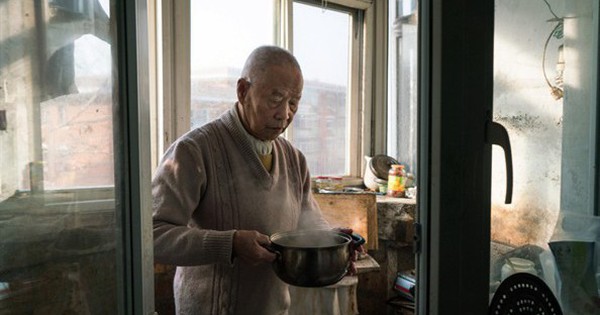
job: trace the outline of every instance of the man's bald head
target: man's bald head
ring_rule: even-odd
[[[261,46],[252,51],[252,52],[247,59],[242,70],[241,77],[251,82],[261,80],[266,70],[272,66],[293,66],[301,73],[300,66],[296,59],[289,51],[277,46]]]

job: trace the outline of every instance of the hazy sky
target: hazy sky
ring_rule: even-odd
[[[273,44],[274,13],[272,0],[225,0],[221,1],[203,0],[191,0],[191,52],[192,76],[202,69],[241,69],[246,57],[255,47],[265,44]],[[294,52],[303,69],[305,80],[313,80],[340,85],[347,85],[348,43],[350,20],[348,14],[338,12],[301,4],[294,4]],[[110,65],[110,46],[91,35],[85,35],[76,41],[76,69],[81,75],[94,74],[109,74],[111,70]],[[100,0],[100,3],[109,15],[109,0]]]
[[[273,44],[273,15],[272,0],[231,0],[223,1],[191,0],[191,33],[192,68],[196,70],[204,68],[241,68],[249,52],[259,44]],[[294,52],[302,66],[306,79],[345,85],[347,78],[347,63],[349,15],[318,8],[295,4],[294,9],[294,21],[295,25]]]

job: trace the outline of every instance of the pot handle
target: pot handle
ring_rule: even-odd
[[[352,234],[348,234],[351,236],[353,245],[356,247],[357,247],[364,244],[366,241],[362,236],[356,233],[350,233]]]
[[[277,256],[276,259],[276,260],[280,260],[281,258],[281,253],[277,250],[270,244],[264,244],[260,245],[262,246],[269,251],[273,253]]]
[[[347,235],[351,237],[352,245],[353,243],[354,248],[358,248],[359,246],[364,244],[366,241],[360,234],[356,233],[353,232],[352,229],[348,228],[335,228],[332,230],[334,230],[345,235]]]

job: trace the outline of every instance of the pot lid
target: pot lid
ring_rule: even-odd
[[[369,166],[373,174],[378,178],[383,179],[387,179],[389,170],[392,164],[401,164],[397,160],[389,156],[385,155],[374,155],[370,161]]]

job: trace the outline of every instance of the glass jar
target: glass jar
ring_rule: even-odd
[[[388,173],[388,179],[387,196],[396,197],[403,197],[405,190],[405,186],[404,186],[406,178],[406,174],[404,169],[404,165],[398,164],[393,164],[390,169]]]
[[[377,183],[378,187],[378,192],[385,195],[386,194],[387,194],[388,181],[383,179],[378,178],[374,180]]]

